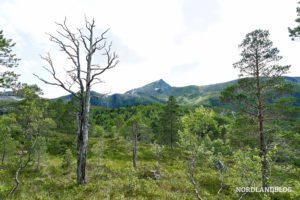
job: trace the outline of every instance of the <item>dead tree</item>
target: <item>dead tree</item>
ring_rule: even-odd
[[[6,138],[2,138],[4,139],[2,151],[2,157],[1,162],[3,166],[6,155],[7,151],[6,146],[6,140],[5,142]]]
[[[126,123],[126,126],[125,126],[130,134],[131,139],[132,143],[132,162],[135,176],[136,174],[137,176],[137,145],[138,141],[141,137],[142,132],[144,131],[145,125],[142,119],[142,117],[141,113],[139,113],[129,119]]]
[[[132,160],[134,169],[134,173],[136,176],[137,172],[137,142],[138,138],[139,126],[138,122],[133,122],[132,126],[131,124],[132,134]]]
[[[20,162],[19,166],[16,171],[14,181],[15,179],[15,185],[10,192],[9,195],[11,195],[15,193],[20,184],[19,175],[22,170],[27,167],[27,166],[32,160],[32,154],[34,150],[36,143],[38,139],[38,135],[37,135],[30,148],[29,151],[23,150],[22,148],[20,155]],[[24,162],[23,160],[23,156],[24,157],[27,156],[27,158]],[[27,154],[29,155],[26,155]]]
[[[118,56],[111,49],[112,43],[108,44],[105,35],[109,30],[104,31],[99,37],[94,36],[95,26],[95,22],[93,19],[90,23],[86,18],[85,23],[85,27],[77,30],[76,32],[72,32],[67,25],[65,19],[63,23],[57,23],[60,29],[57,32],[57,36],[49,34],[51,41],[58,45],[60,49],[67,57],[67,59],[71,61],[72,67],[71,69],[66,71],[68,76],[65,80],[60,79],[57,74],[53,61],[49,53],[46,57],[41,58],[47,62],[48,66],[43,68],[52,75],[53,81],[49,81],[34,74],[38,78],[44,83],[60,87],[69,93],[77,99],[79,103],[77,118],[78,123],[77,138],[77,185],[86,184],[86,158],[88,141],[89,129],[90,95],[92,86],[98,83],[101,83],[99,76],[108,70],[114,67],[118,64]],[[93,58],[95,58],[96,52],[105,59],[105,63],[100,64],[93,62]],[[85,58],[84,62],[81,58]]]
[[[197,184],[194,177],[195,167],[195,156],[192,156],[190,163],[190,167],[189,172],[190,180],[193,185],[195,194],[198,200],[202,200],[202,199],[199,193],[197,186]]]

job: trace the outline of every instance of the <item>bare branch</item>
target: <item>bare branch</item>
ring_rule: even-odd
[[[104,68],[104,67],[98,64],[92,64],[91,67],[92,72],[93,70],[97,71],[95,70],[103,70]],[[94,69],[94,67],[95,67],[95,68]]]
[[[69,52],[67,48],[70,46],[68,45],[59,40],[60,46],[64,47],[62,50],[69,56],[69,60],[70,58],[77,69],[77,81],[75,82],[79,83],[80,87],[81,92],[82,91],[84,90],[83,83],[81,79],[81,73],[80,54],[80,43],[75,34],[71,32],[66,23],[66,16],[63,23],[64,24],[58,23],[56,23],[57,25],[61,27],[64,32],[66,32],[66,34],[61,34],[64,38],[68,39],[73,45],[73,48],[70,48],[74,51],[75,55]]]
[[[94,81],[95,77],[100,75],[102,74],[107,70],[115,67],[119,62],[117,59],[118,57],[117,56],[113,57],[113,58],[106,67],[99,72],[93,74],[91,79],[88,83],[89,86],[93,81]]]
[[[58,44],[62,51],[64,51],[68,56],[68,60],[69,58],[76,67],[80,64],[77,59],[79,55],[78,54],[77,48],[78,49],[79,49],[79,45],[76,45],[75,48],[62,42],[62,41],[52,35],[49,34],[50,38],[50,42],[51,41]],[[74,52],[70,52],[69,50],[70,49]]]
[[[95,78],[93,82],[93,84],[92,82],[90,86],[91,86],[98,84],[103,83],[105,82],[98,78]]]
[[[100,70],[99,71],[93,74],[90,80],[87,84],[87,85],[91,85],[95,78],[103,73],[107,70],[115,67],[119,62],[118,57],[115,53],[116,52],[111,53],[111,51],[110,53],[112,44],[111,42],[107,49],[105,49],[105,53],[103,53],[107,58],[107,65],[104,67],[102,67],[96,70]]]
[[[108,29],[104,31],[101,35],[101,37],[97,37],[95,40],[94,45],[93,43],[93,48],[95,48],[99,50],[103,49],[106,45],[106,41],[104,45],[101,46],[103,47],[99,46],[97,47],[98,44],[102,41],[106,39],[104,36],[105,36],[105,34],[111,29]]]
[[[64,32],[66,32],[66,34],[59,34],[61,35],[65,38],[69,40],[73,45],[73,47],[70,47],[70,45],[67,45],[60,40],[58,38],[57,40],[60,44],[60,45],[64,47],[62,50],[66,53],[67,53],[69,57],[72,61],[75,66],[80,69],[80,43],[76,37],[75,34],[72,33],[66,24],[66,17],[63,24],[59,23],[56,23],[57,25],[61,27]],[[67,50],[67,48],[71,48],[74,51],[75,55],[71,53]],[[77,76],[80,83],[80,73],[77,73]],[[82,86],[82,84],[79,85]],[[53,37],[52,34],[51,36]]]
[[[104,41],[103,45],[95,46],[97,45],[94,46],[95,50],[99,50],[100,51],[106,47],[106,41]]]
[[[54,68],[52,60],[49,53],[48,54],[46,57],[42,57],[43,61],[44,60],[48,63],[51,68],[50,69],[45,67],[43,68],[45,69],[51,74],[53,78],[56,82],[51,82],[47,81],[39,76],[35,74],[32,75],[36,76],[39,79],[46,84],[58,86],[62,88],[74,96],[78,98],[79,98],[79,96],[65,85],[56,75],[56,72]]]

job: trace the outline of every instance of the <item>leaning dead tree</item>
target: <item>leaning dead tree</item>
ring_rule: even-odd
[[[191,182],[193,185],[195,194],[198,200],[203,200],[200,195],[197,187],[197,183],[196,183],[194,175],[195,175],[195,156],[193,155],[190,162],[189,174]]]
[[[20,152],[20,162],[18,167],[15,173],[15,179],[14,177],[15,185],[10,192],[9,195],[11,195],[15,193],[20,184],[19,176],[21,171],[25,168],[26,168],[28,164],[32,161],[32,156],[36,143],[38,139],[38,136],[36,136],[36,137],[28,152],[23,150],[23,148]],[[28,156],[27,157],[24,162],[23,160],[25,156]],[[25,154],[29,154],[27,155]]]
[[[77,138],[77,181],[78,185],[85,184],[86,182],[86,158],[88,141],[89,129],[90,95],[92,86],[98,83],[101,83],[99,76],[108,70],[114,67],[118,64],[118,56],[111,49],[113,43],[107,43],[107,39],[105,36],[108,30],[104,31],[100,36],[95,36],[95,22],[93,19],[90,23],[86,18],[85,23],[85,27],[77,30],[76,32],[72,32],[66,23],[66,18],[63,23],[57,23],[60,30],[58,30],[56,35],[49,34],[51,41],[58,45],[59,49],[65,54],[72,65],[71,69],[66,71],[68,76],[64,81],[58,77],[57,71],[52,58],[48,52],[48,55],[41,58],[47,62],[48,66],[43,68],[47,70],[52,76],[53,81],[49,81],[35,74],[34,75],[40,79],[44,83],[60,87],[69,93],[78,100],[79,104],[77,119],[78,123]],[[102,64],[93,61],[97,54],[104,63]]]

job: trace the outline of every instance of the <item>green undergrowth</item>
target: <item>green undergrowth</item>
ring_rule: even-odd
[[[76,184],[76,165],[75,152],[72,152],[71,164],[67,167],[62,167],[63,159],[63,155],[55,155],[47,154],[39,169],[35,169],[35,163],[32,163],[20,173],[20,178],[21,183],[17,191],[14,195],[7,195],[14,185],[14,175],[17,164],[7,164],[1,165],[0,172],[0,199],[23,199],[27,200],[34,199],[46,200],[50,199],[65,200],[78,200],[89,199],[93,200],[110,199],[181,199],[196,199],[193,186],[191,183],[188,171],[189,169],[189,154],[178,148],[172,150],[167,147],[163,150],[162,156],[159,167],[160,171],[160,177],[159,181],[151,177],[151,171],[158,170],[157,157],[154,146],[150,144],[139,143],[137,160],[138,170],[135,176],[132,166],[131,158],[131,145],[128,141],[118,138],[106,138],[102,141],[98,138],[90,138],[89,149],[89,154],[87,162],[87,184],[79,187]],[[215,169],[210,159],[204,156],[198,159],[196,163],[195,174],[195,178],[200,195],[204,199],[217,199],[219,190],[221,185],[221,177],[219,171]],[[272,171],[274,182],[278,181],[279,185],[293,186],[293,193],[278,193],[274,195],[270,195],[267,199],[296,199],[299,194],[300,186],[299,182],[300,178],[299,168],[295,168],[291,166],[282,166],[276,165]],[[228,167],[228,171],[224,175],[224,180],[222,189],[220,193],[220,199],[238,199],[238,195],[235,191],[235,187],[243,185],[238,185],[239,180],[236,176],[235,168],[236,162],[229,156],[223,159],[224,164]],[[242,199],[258,199],[259,195],[249,194]],[[290,180],[290,182],[286,182],[282,180]]]

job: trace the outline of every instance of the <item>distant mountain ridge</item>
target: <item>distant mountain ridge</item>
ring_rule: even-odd
[[[5,92],[0,92],[0,101],[19,101],[23,99],[23,98],[13,95],[15,94],[11,91],[3,91]]]
[[[219,106],[223,106],[219,99],[220,92],[228,86],[237,82],[237,80],[228,81],[228,82],[214,84],[201,86],[192,85],[180,87],[174,87],[167,83],[162,79],[150,83],[138,88],[132,89],[122,94],[118,94],[106,95],[92,91],[91,94],[91,104],[95,106],[99,106],[111,108],[115,108],[133,106],[140,105],[155,104],[159,104],[166,103],[169,96],[175,96],[179,104],[186,105],[203,105],[212,107]],[[287,82],[294,83],[297,87],[296,93],[291,94],[297,99],[297,105],[300,105],[300,77],[284,77]],[[0,92],[0,101],[17,101],[22,100],[22,98],[14,96],[11,92]],[[68,101],[71,99],[71,95],[67,95],[55,99],[63,99],[64,101]]]
[[[181,87],[173,87],[167,83],[162,79],[150,83],[141,87],[130,90],[122,94],[103,95],[94,91],[91,92],[91,104],[95,106],[100,106],[112,108],[126,107],[130,106],[151,104],[160,103],[165,103],[168,99],[169,96],[175,96],[179,104],[192,105],[221,106],[223,106],[219,99],[220,92],[228,86],[237,82],[237,80],[230,81],[222,83],[200,86],[193,85]],[[298,87],[297,92],[294,96],[296,97],[298,102],[300,103],[300,77],[284,77],[288,82],[295,83]],[[72,96],[68,95],[67,96],[59,97],[65,100],[69,100]]]

